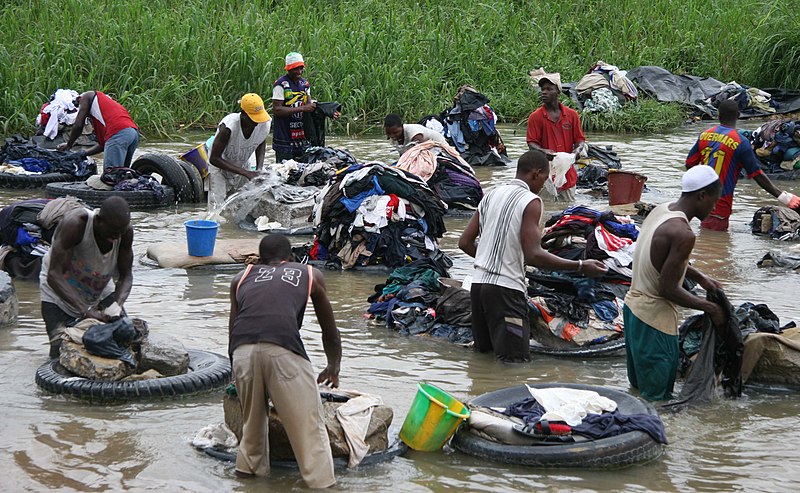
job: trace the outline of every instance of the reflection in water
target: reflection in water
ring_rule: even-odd
[[[47,359],[47,342],[39,311],[38,287],[33,283],[16,283],[21,305],[18,324],[0,330],[0,391],[5,401],[0,427],[0,469],[7,474],[1,490],[120,491],[226,491],[303,490],[298,473],[276,469],[269,479],[247,481],[235,478],[231,466],[202,455],[187,444],[199,428],[223,420],[219,393],[187,399],[122,406],[97,406],[48,395],[31,384],[37,367]],[[768,395],[749,390],[739,401],[722,401],[680,414],[663,416],[670,444],[662,460],[618,471],[540,470],[495,464],[451,451],[412,454],[384,465],[339,473],[339,489],[362,491],[514,491],[540,489],[548,491],[728,491],[732,490],[791,491],[799,478],[800,458],[795,449],[800,437],[797,423],[800,401],[795,395]],[[525,365],[504,365],[489,357],[431,338],[400,337],[384,326],[368,324],[362,316],[376,284],[385,282],[384,274],[324,272],[343,342],[342,387],[380,394],[396,413],[392,431],[397,433],[416,392],[416,383],[425,380],[444,388],[462,400],[505,386],[554,381],[586,383],[628,390],[624,358],[617,357],[578,361],[538,356]],[[238,269],[159,269],[137,262],[134,266],[134,286],[126,307],[131,315],[147,319],[151,331],[172,335],[189,347],[227,353],[228,283]],[[729,233],[699,232],[693,264],[722,282],[734,305],[745,301],[766,302],[786,322],[796,317],[797,276],[756,269],[755,263],[768,248],[777,248],[780,243],[751,235],[747,225],[757,207],[775,202],[756,185],[743,180],[737,190]],[[660,202],[677,199],[684,156],[702,127],[675,130],[668,135],[587,135],[592,143],[613,144],[625,167],[649,175],[645,201]],[[203,218],[205,207],[181,205],[158,211],[132,213],[135,227],[134,252],[137,260],[153,242],[185,242],[184,220]],[[354,139],[331,137],[330,145],[349,148],[361,160],[392,161],[397,154],[382,137]],[[471,273],[471,260],[457,250],[457,239],[467,219],[447,219],[448,230],[441,247],[454,257],[453,276],[460,279]],[[325,359],[314,311],[308,311],[302,336],[313,364],[319,370]],[[513,178],[513,167],[476,170],[486,189]],[[162,151],[177,155],[207,138],[199,135],[185,143],[148,144],[139,152]],[[526,150],[523,127],[503,132],[513,159]],[[220,226],[219,238],[248,238],[257,236],[230,223]],[[31,191],[3,191],[0,205],[34,195]],[[582,204],[605,209],[605,199],[578,194]],[[555,204],[545,203],[547,213],[556,212]],[[299,244],[309,237],[292,239]]]

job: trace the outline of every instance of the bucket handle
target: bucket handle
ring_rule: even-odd
[[[466,408],[466,413],[457,413],[451,410],[445,405],[437,399],[432,396],[422,387],[422,383],[418,383],[418,391],[422,392],[427,398],[436,404],[445,409],[446,413],[460,419],[466,419],[470,417],[470,412],[468,408]]]

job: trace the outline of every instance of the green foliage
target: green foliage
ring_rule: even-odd
[[[218,0],[129,0],[125,2],[100,2],[89,0],[39,0],[32,2],[7,2],[0,14],[3,42],[0,46],[0,131],[30,130],[38,108],[56,88],[101,89],[121,100],[145,133],[166,134],[183,126],[214,126],[225,113],[236,109],[236,101],[245,92],[256,92],[269,99],[273,81],[283,73],[283,56],[291,50],[304,53],[314,96],[320,100],[338,100],[345,108],[336,130],[354,132],[375,128],[387,112],[399,112],[410,121],[446,108],[460,84],[471,84],[491,97],[493,106],[505,122],[522,121],[538,103],[526,73],[539,66],[562,73],[562,80],[578,80],[598,59],[626,68],[656,63],[672,70],[743,82],[800,86],[798,20],[789,9],[790,0],[656,0],[646,3],[630,0],[504,0],[467,2],[454,0],[407,2],[388,0],[271,1],[225,2]],[[662,115],[659,106],[647,103],[608,122],[590,120],[594,128],[653,128],[644,118]],[[658,121],[677,122],[673,108]],[[770,54],[770,70],[765,71],[760,60]],[[776,31],[775,18],[784,24]]]
[[[687,120],[686,110],[681,105],[674,103],[660,103],[651,99],[643,99],[639,101],[626,104],[623,109],[610,114],[603,114],[584,112],[580,114],[583,130],[588,131],[622,133],[637,132],[654,132],[680,125]]]

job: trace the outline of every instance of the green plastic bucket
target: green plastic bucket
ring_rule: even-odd
[[[439,451],[447,441],[455,432],[460,423],[470,415],[469,409],[462,403],[443,390],[429,383],[422,382],[418,384],[418,391],[400,431],[400,439],[412,449],[420,451]]]

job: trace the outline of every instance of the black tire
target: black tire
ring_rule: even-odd
[[[52,360],[39,367],[36,373],[35,380],[39,387],[48,392],[96,401],[134,401],[167,398],[204,392],[223,387],[230,382],[232,374],[229,359],[224,356],[205,351],[195,350],[188,350],[190,361],[189,366],[190,372],[185,374],[150,380],[123,382],[97,381],[75,376],[64,369],[56,360]]]
[[[614,437],[563,444],[533,445],[522,446],[501,444],[483,439],[470,432],[466,425],[462,425],[453,438],[452,445],[461,452],[482,458],[504,463],[540,467],[575,468],[592,468],[605,469],[622,467],[655,459],[663,454],[664,446],[656,442],[647,434],[641,431],[628,432]],[[627,393],[603,387],[575,384],[534,384],[538,388],[563,387],[586,390],[592,390],[615,401],[620,412],[624,414],[644,414],[657,415],[653,406]],[[525,385],[521,385],[484,394],[472,400],[471,404],[493,407],[503,407],[531,396]]]
[[[188,178],[193,190],[192,193],[193,196],[192,203],[205,203],[205,196],[203,183],[203,179],[198,169],[193,165],[178,159],[178,163],[182,168]]]
[[[623,353],[625,349],[625,337],[613,340],[605,343],[588,346],[581,346],[573,348],[561,348],[542,346],[532,344],[530,347],[530,353],[561,357],[574,357],[578,358],[597,357],[616,356]]]
[[[84,180],[86,178],[78,178],[71,174],[67,173],[48,173],[36,175],[27,175],[7,173],[0,173],[0,188],[20,189],[41,188],[50,183],[59,182],[71,182]]]
[[[800,179],[800,170],[790,170],[781,172],[773,173],[766,173],[766,176],[772,181],[787,181],[796,180]]]
[[[464,218],[469,219],[475,214],[475,210],[464,209],[455,207],[448,209],[444,216],[446,218]]]
[[[163,184],[171,187],[174,189],[176,201],[180,203],[192,203],[195,201],[194,194],[194,187],[186,173],[178,161],[169,155],[161,153],[149,153],[141,156],[131,164],[131,168],[142,174],[148,174],[157,173],[163,177]]]
[[[99,207],[104,200],[111,196],[118,196],[124,198],[128,203],[131,209],[137,210],[150,209],[168,206],[175,203],[175,197],[173,189],[168,186],[164,187],[164,196],[162,200],[158,200],[152,191],[135,191],[97,190],[90,187],[84,182],[74,182],[68,183],[61,182],[48,184],[45,188],[46,198],[57,198],[67,196],[72,196],[82,200],[89,207]]]

